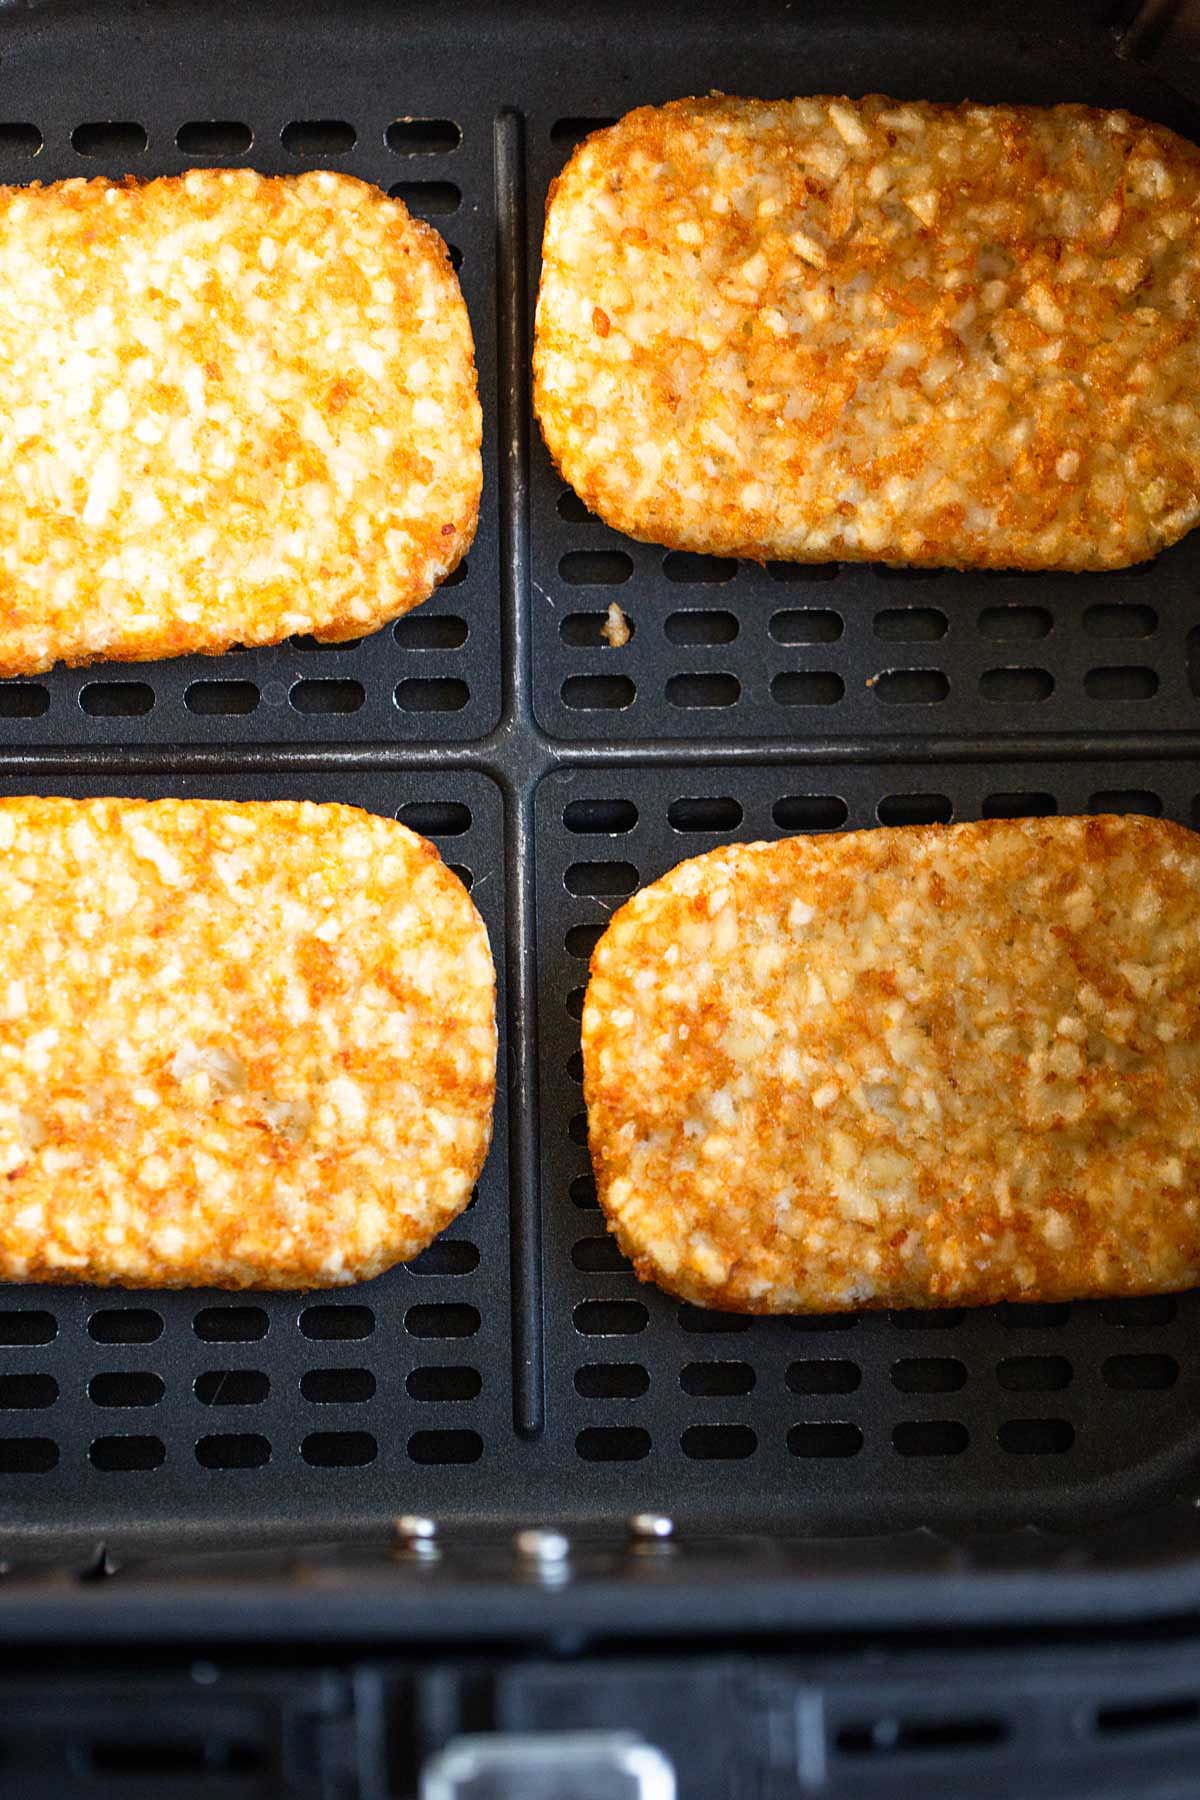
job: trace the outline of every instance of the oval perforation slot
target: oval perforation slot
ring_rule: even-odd
[[[426,837],[437,838],[462,835],[471,828],[472,815],[468,806],[459,802],[445,801],[414,801],[401,806],[396,813],[397,820],[412,830]]]
[[[325,641],[306,633],[293,636],[287,642],[289,648],[305,655],[341,655],[358,649],[363,642],[363,638],[350,638],[333,641]]]
[[[857,1425],[849,1421],[801,1421],[790,1427],[787,1436],[787,1447],[791,1455],[806,1459],[846,1459],[858,1454],[863,1445],[863,1433]]]
[[[594,1176],[590,1171],[573,1178],[569,1185],[569,1197],[573,1205],[581,1209],[595,1209],[598,1205]]]
[[[425,1465],[465,1465],[479,1461],[483,1454],[483,1440],[478,1432],[465,1429],[419,1430],[409,1438],[407,1448],[409,1458],[415,1463]]]
[[[958,1327],[963,1321],[966,1312],[961,1308],[946,1308],[942,1309],[892,1309],[888,1315],[892,1325],[903,1330],[944,1330]]]
[[[298,1323],[301,1334],[311,1341],[358,1341],[371,1336],[375,1328],[375,1316],[367,1306],[344,1304],[321,1304],[307,1307],[301,1312]]]
[[[0,1311],[0,1345],[13,1346],[46,1344],[54,1340],[58,1332],[58,1321],[52,1313],[39,1309],[14,1309]]]
[[[861,1384],[862,1372],[858,1364],[847,1359],[825,1358],[814,1358],[795,1361],[787,1369],[785,1380],[790,1392],[807,1395],[830,1394],[844,1394],[856,1391]]]
[[[845,824],[848,814],[846,802],[840,796],[809,794],[782,796],[772,807],[772,821],[782,831],[792,833],[811,833],[837,829]]]
[[[632,578],[634,564],[631,557],[625,551],[611,550],[583,550],[564,553],[559,559],[558,572],[561,579],[570,586],[597,586],[620,585]]]
[[[889,826],[947,823],[953,818],[953,807],[949,796],[936,793],[913,793],[884,795],[877,804],[876,813],[880,823]]]
[[[1037,641],[1049,635],[1053,625],[1052,614],[1041,606],[1014,605],[984,608],[979,615],[978,628],[981,635],[996,642],[1013,640]]]
[[[406,1265],[411,1274],[426,1277],[463,1277],[473,1272],[479,1267],[480,1255],[478,1247],[468,1240],[442,1238],[437,1240]]]
[[[0,718],[38,718],[44,716],[50,705],[50,692],[42,683],[18,682],[0,683]]]
[[[464,681],[453,677],[411,678],[398,683],[394,695],[395,703],[402,711],[423,714],[460,712],[467,704],[470,697],[469,685]]]
[[[606,129],[616,122],[612,116],[572,116],[556,119],[551,126],[549,134],[551,144],[560,150],[569,151],[573,150],[595,131]]]
[[[14,1437],[0,1437],[0,1475],[46,1474],[57,1466],[59,1459],[59,1448],[55,1440],[42,1436],[18,1436]]]
[[[1052,816],[1057,813],[1058,808],[1055,796],[1042,792],[1029,791],[1025,792],[1004,792],[991,794],[985,797],[981,810],[984,819]]]
[[[844,696],[845,688],[843,679],[833,671],[785,671],[773,677],[770,686],[771,696],[778,704],[789,707],[829,706],[837,704]]]
[[[787,1329],[804,1334],[820,1334],[849,1331],[860,1323],[860,1315],[853,1313],[841,1313],[823,1316],[819,1315],[796,1315],[786,1319]]]
[[[269,1316],[263,1308],[252,1306],[215,1306],[199,1311],[193,1322],[194,1334],[204,1342],[249,1342],[259,1340],[266,1336],[269,1328]]]
[[[717,1460],[743,1460],[753,1455],[757,1448],[757,1434],[749,1425],[731,1424],[699,1424],[687,1427],[680,1437],[680,1446],[685,1456],[692,1460],[706,1461]]]
[[[615,1238],[608,1234],[578,1239],[572,1247],[571,1258],[574,1268],[586,1273],[600,1273],[620,1275],[633,1275],[632,1266],[622,1252]]]
[[[570,801],[564,806],[562,817],[565,828],[572,833],[584,835],[621,835],[635,828],[638,822],[638,809],[633,802],[621,799],[587,798]]]
[[[958,1420],[923,1420],[902,1421],[895,1426],[892,1433],[892,1444],[897,1453],[906,1457],[942,1457],[962,1454],[968,1448],[969,1436],[966,1426]]]
[[[367,1466],[376,1460],[379,1446],[373,1434],[363,1431],[324,1431],[307,1434],[301,1444],[301,1455],[306,1464],[320,1468],[354,1468]]]
[[[576,1454],[585,1462],[596,1463],[641,1461],[651,1452],[650,1433],[640,1426],[625,1425],[621,1426],[591,1426],[580,1431],[576,1438]]]
[[[93,1404],[106,1408],[143,1408],[155,1406],[162,1400],[165,1388],[162,1378],[152,1371],[109,1371],[95,1374],[88,1383],[88,1395]]]
[[[1110,789],[1098,791],[1090,795],[1087,810],[1094,814],[1140,814],[1153,817],[1161,817],[1164,810],[1162,798],[1151,790],[1137,789]]]
[[[405,1314],[405,1328],[410,1335],[419,1338],[464,1338],[477,1334],[481,1325],[481,1315],[476,1307],[463,1303],[412,1305]]]
[[[649,1322],[649,1314],[646,1306],[639,1301],[627,1300],[591,1300],[579,1303],[574,1309],[573,1318],[576,1331],[582,1336],[597,1337],[634,1335],[644,1330]]]
[[[1102,639],[1143,639],[1153,634],[1158,628],[1158,616],[1154,608],[1148,605],[1120,603],[1107,603],[1088,606],[1083,615],[1083,629],[1091,636]]]
[[[166,1446],[159,1437],[147,1434],[116,1434],[96,1438],[90,1445],[88,1453],[89,1461],[99,1471],[116,1474],[154,1471],[162,1465],[166,1457]]]
[[[990,702],[1012,704],[1035,704],[1046,700],[1053,691],[1055,683],[1049,671],[1034,667],[1013,667],[994,668],[983,672],[979,679],[979,691],[982,697]]]
[[[669,678],[664,691],[669,704],[683,710],[725,708],[736,704],[741,694],[741,682],[732,674],[709,671],[680,673]]]
[[[890,1372],[892,1383],[902,1393],[946,1393],[960,1391],[967,1382],[967,1370],[964,1364],[956,1358],[943,1358],[928,1357],[901,1359],[893,1364]]]
[[[204,716],[229,716],[250,714],[259,706],[260,692],[256,683],[249,681],[213,680],[193,682],[185,691],[184,698],[185,707],[194,714]]]
[[[1061,1355],[1039,1355],[1005,1358],[997,1365],[996,1376],[1000,1387],[1013,1392],[1051,1392],[1060,1391],[1069,1385],[1073,1377],[1072,1363]]]
[[[1084,688],[1090,698],[1105,701],[1126,701],[1147,699],[1156,694],[1159,687],[1159,677],[1154,669],[1144,666],[1122,665],[1099,667],[1089,670],[1084,677]]]
[[[186,155],[202,157],[238,157],[244,155],[253,145],[253,131],[245,123],[229,120],[193,120],[180,125],[175,139],[178,149]]]
[[[556,502],[556,512],[564,522],[577,525],[598,525],[603,522],[590,511],[580,496],[572,489],[563,489]]]
[[[155,702],[154,690],[148,683],[133,681],[95,681],[87,684],[79,691],[80,708],[91,717],[138,717],[146,715],[153,709]]]
[[[0,125],[0,156],[31,158],[39,153],[43,146],[43,137],[39,128],[32,123],[15,121],[2,121]]]
[[[94,158],[118,159],[143,154],[148,147],[148,135],[142,124],[132,121],[96,121],[80,123],[71,132],[72,147],[78,155]]]
[[[395,153],[403,155],[438,155],[450,153],[460,146],[463,134],[458,123],[450,119],[405,117],[392,121],[387,128],[385,135],[386,146]]]
[[[354,679],[306,678],[294,682],[289,691],[289,701],[294,710],[304,715],[341,715],[353,713],[361,708],[365,701],[365,689],[362,683]]]
[[[568,892],[579,897],[602,898],[623,898],[633,893],[638,885],[638,871],[633,864],[622,860],[576,862],[569,865],[564,876],[564,884]]]
[[[583,1398],[598,1399],[632,1399],[641,1397],[648,1391],[650,1384],[649,1372],[639,1363],[589,1363],[575,1370],[574,1385],[577,1393]]]
[[[678,1309],[678,1322],[685,1332],[692,1335],[718,1335],[743,1333],[750,1329],[752,1322],[750,1317],[742,1314],[726,1313],[697,1307],[685,1302]]]
[[[1007,1329],[1060,1329],[1068,1323],[1071,1315],[1070,1303],[1017,1303],[1007,1302],[1000,1305],[999,1314],[1003,1326]]]
[[[569,955],[578,960],[588,961],[605,927],[602,922],[569,927],[564,936],[564,947]]]
[[[844,620],[840,614],[829,609],[809,608],[797,608],[777,611],[770,619],[768,628],[770,637],[777,643],[787,646],[836,642],[844,633]]]
[[[875,616],[873,626],[875,634],[879,639],[906,642],[934,642],[944,637],[948,629],[948,620],[945,613],[935,608],[914,606],[882,609]]]
[[[569,676],[563,683],[560,691],[563,702],[568,709],[578,711],[621,711],[632,705],[636,697],[636,685],[630,677],[610,675]]]
[[[1131,1354],[1108,1357],[1102,1365],[1101,1374],[1106,1386],[1117,1391],[1134,1392],[1164,1391],[1172,1387],[1179,1378],[1179,1365],[1175,1358],[1166,1354]]]
[[[266,1401],[270,1392],[270,1379],[266,1372],[252,1369],[216,1369],[203,1372],[195,1378],[194,1391],[197,1401],[206,1406],[243,1406],[260,1404]]]
[[[0,1375],[0,1410],[42,1410],[53,1406],[59,1396],[59,1386],[55,1378],[47,1373],[32,1371]]]
[[[354,148],[357,138],[355,127],[349,121],[338,119],[291,120],[281,131],[281,144],[290,153],[298,157],[322,159],[326,157],[346,154]]]
[[[948,695],[950,690],[949,679],[942,670],[922,668],[902,668],[879,671],[868,683],[876,698],[885,704],[922,705],[941,703]]]
[[[607,636],[608,612],[575,612],[564,615],[560,622],[559,633],[563,642],[570,647],[612,649]],[[631,638],[636,632],[636,622],[626,612],[625,619]]]
[[[1106,1323],[1133,1330],[1148,1329],[1167,1325],[1175,1319],[1178,1306],[1173,1295],[1152,1295],[1111,1300],[1099,1303],[1099,1312]]]
[[[450,216],[458,211],[462,200],[461,189],[454,183],[446,181],[404,181],[392,185],[388,190],[390,197],[401,200],[410,211],[422,218]]]
[[[588,1142],[588,1114],[582,1110],[571,1116],[568,1128],[571,1141],[580,1146],[586,1146]],[[580,987],[569,997],[568,1008],[569,1013],[576,1018],[581,1017],[583,1004],[584,990]]]
[[[199,1439],[195,1447],[195,1457],[202,1467],[216,1471],[254,1470],[265,1466],[271,1458],[271,1445],[268,1438],[258,1433],[212,1433]]]
[[[664,555],[662,562],[663,573],[671,583],[712,585],[723,584],[733,579],[737,572],[737,562],[733,558],[679,551],[670,551]]]
[[[459,649],[466,643],[469,635],[469,626],[466,620],[454,614],[428,613],[424,607],[394,622],[393,638],[402,649],[416,651],[450,651]],[[465,563],[458,566],[465,576]]]
[[[90,1316],[88,1323],[89,1334],[96,1342],[111,1343],[147,1343],[155,1341],[162,1333],[164,1325],[161,1315],[152,1309],[132,1307],[100,1308]]]
[[[667,616],[663,626],[664,634],[670,643],[685,646],[704,646],[721,645],[734,641],[739,634],[740,625],[735,615],[725,610],[696,608],[676,611]]]
[[[583,1078],[583,1067],[582,1054],[579,1050],[571,1054],[566,1063],[566,1069],[569,1076],[577,1085],[581,1085]]]
[[[694,1397],[717,1398],[742,1396],[752,1391],[756,1382],[755,1370],[749,1363],[733,1360],[691,1361],[680,1370],[679,1383],[684,1392]]]
[[[713,834],[730,832],[739,828],[743,820],[743,808],[736,799],[726,796],[680,798],[670,803],[668,810],[668,824],[673,830],[685,834]]]
[[[1064,1454],[1072,1448],[1075,1440],[1074,1428],[1067,1420],[1054,1418],[1023,1418],[1002,1422],[997,1431],[997,1442],[1006,1453],[1018,1455],[1053,1455]]]
[[[422,1403],[464,1403],[477,1399],[482,1389],[482,1377],[479,1369],[466,1365],[433,1365],[412,1370],[406,1378],[406,1389],[410,1397]]]

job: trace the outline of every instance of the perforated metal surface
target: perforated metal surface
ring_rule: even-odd
[[[812,1527],[899,1527],[952,1517],[996,1524],[1027,1512],[1069,1526],[1133,1493],[1159,1457],[1182,1471],[1198,1447],[1200,1295],[1096,1305],[1023,1307],[810,1320],[755,1319],[702,1312],[640,1285],[604,1230],[587,1158],[577,1026],[590,947],[616,904],[683,858],[723,843],[818,830],[1037,812],[1146,811],[1193,823],[1200,817],[1200,768],[1193,764],[985,765],[562,770],[538,788],[540,996],[548,1337],[559,1410],[569,1410],[576,1455],[608,1477],[618,1472],[656,1503],[783,1528],[800,1512]]]
[[[448,119],[427,99],[428,79],[402,81],[365,46],[357,61],[322,59],[320,25],[273,42],[266,19],[245,23],[241,50],[222,68],[216,34],[206,47],[189,44],[190,72],[168,65],[157,79],[148,73],[160,47],[147,41],[117,59],[118,19],[99,59],[73,55],[69,30],[38,39],[37,22],[7,18],[2,23],[25,28],[0,73],[0,182],[175,174],[192,166],[246,166],[278,175],[326,165],[396,193],[446,238],[468,303],[483,382],[495,366],[495,204],[491,113],[455,92]],[[145,664],[108,663],[0,684],[0,745],[452,741],[481,738],[497,724],[500,706],[498,501],[493,433],[485,444],[485,486],[478,534],[469,556],[430,604],[355,644],[320,646],[305,638],[268,648]],[[43,10],[50,21],[70,10],[53,4]]]
[[[732,837],[1021,812],[1148,809],[1200,824],[1200,535],[1145,570],[1104,577],[894,576],[875,569],[767,571],[679,558],[616,538],[563,493],[529,417],[527,332],[545,187],[585,124],[679,92],[840,90],[1126,104],[1200,136],[1200,118],[1113,55],[1098,3],[1064,0],[1035,25],[1009,0],[964,24],[949,0],[879,10],[864,0],[825,6],[679,4],[442,13],[419,5],[94,6],[50,0],[0,13],[0,179],[176,171],[194,162],[243,162],[270,172],[328,163],[395,188],[453,239],[476,332],[485,418],[486,504],[466,575],[404,621],[355,647],[280,649],[0,683],[0,791],[273,794],[344,799],[408,818],[472,876],[500,964],[505,1042],[496,1142],[474,1208],[417,1267],[333,1296],[128,1295],[10,1288],[0,1295],[0,1536],[59,1549],[153,1537],[158,1544],[351,1535],[406,1511],[490,1526],[579,1519],[607,1529],[649,1507],[720,1533],[1016,1527],[1031,1519],[1081,1534],[1093,1520],[1194,1491],[1198,1299],[796,1324],[703,1316],[635,1283],[604,1235],[588,1173],[578,1078],[578,1015],[589,944],[615,903],[680,858]],[[608,649],[597,630],[612,598],[634,627],[628,646]]]
[[[420,1259],[367,1285],[307,1295],[15,1288],[0,1289],[0,1532],[103,1537],[126,1523],[236,1521],[240,1529],[388,1515],[396,1511],[461,1507],[511,1435],[506,1183],[507,1111],[502,1088],[491,1156],[469,1210]],[[501,792],[486,774],[398,773],[97,779],[61,778],[39,786],[79,796],[114,790],[156,799],[167,794],[342,801],[396,816],[430,836],[470,888],[497,949],[505,942]],[[0,792],[21,791],[22,783],[0,776]],[[500,971],[503,1060],[504,974]]]

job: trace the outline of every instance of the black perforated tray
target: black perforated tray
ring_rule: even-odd
[[[0,1537],[7,1552],[81,1556],[93,1547],[349,1539],[416,1512],[452,1531],[574,1521],[602,1536],[649,1507],[733,1546],[746,1533],[992,1532],[1042,1524],[1085,1546],[1093,1526],[1196,1491],[1198,1298],[789,1323],[702,1315],[636,1283],[604,1234],[587,1171],[576,1027],[589,945],[619,899],[684,856],[738,836],[1028,812],[1142,809],[1200,823],[1200,534],[1146,569],[1101,577],[898,576],[875,569],[778,570],[675,557],[616,538],[563,493],[529,418],[528,331],[545,186],[581,130],[638,102],[716,87],[766,94],[823,89],[1125,104],[1200,136],[1200,116],[1114,53],[1101,6],[1075,0],[1040,11],[1006,0],[964,20],[951,5],[625,5],[532,7],[72,5],[0,8],[0,179],[178,171],[194,162],[244,162],[271,172],[329,163],[398,191],[454,241],[477,338],[485,426],[486,504],[465,576],[408,619],[348,649],[304,646],[0,683],[0,790],[339,798],[409,819],[470,876],[500,963],[504,1041],[496,1141],[473,1209],[419,1262],[364,1287],[317,1297],[129,1294],[11,1288],[0,1295]],[[597,624],[615,596],[635,629],[624,650],[603,646]]]

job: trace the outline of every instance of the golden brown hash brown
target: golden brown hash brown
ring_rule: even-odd
[[[360,636],[421,602],[461,559],[474,536],[480,490],[480,419],[470,327],[457,280],[438,234],[366,183],[326,171],[269,179],[247,170],[215,170],[123,186],[96,179],[0,190],[0,675],[42,671],[58,660],[145,659],[278,641],[296,632],[333,640]]]
[[[0,932],[8,972],[0,977],[0,1279],[155,1286],[301,1288],[359,1281],[414,1256],[467,1205],[490,1139],[495,1063],[494,974],[484,926],[461,884],[430,844],[395,822],[341,805],[17,798],[0,801]]]
[[[679,865],[620,909],[595,950],[583,1017],[584,1082],[599,1197],[618,1240],[642,1276],[697,1304],[747,1312],[830,1312],[863,1306],[938,1306],[1144,1293],[1185,1288],[1200,1280],[1200,837],[1158,819],[1096,816],[877,830],[723,848]]]
[[[639,109],[584,142],[550,190],[535,344],[535,402],[547,444],[564,477],[602,520],[631,536],[693,552],[817,562],[834,559],[974,567],[1101,569],[1137,563],[1184,535],[1200,514],[1200,151],[1168,130],[1124,114],[1081,107],[951,106],[825,97],[773,103],[716,96]]]

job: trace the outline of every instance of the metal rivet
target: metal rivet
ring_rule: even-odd
[[[674,1522],[669,1516],[650,1512],[634,1514],[629,1521],[630,1537],[638,1541],[663,1542],[672,1538],[674,1534]]]
[[[541,1528],[531,1528],[518,1531],[513,1542],[517,1553],[522,1560],[540,1565],[560,1566],[569,1558],[570,1548],[569,1540],[559,1532]]]
[[[398,1554],[428,1559],[436,1558],[440,1554],[437,1542],[437,1527],[433,1519],[420,1515],[401,1515],[394,1521],[394,1528],[398,1543]]]

